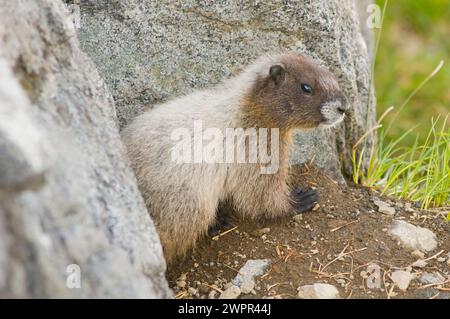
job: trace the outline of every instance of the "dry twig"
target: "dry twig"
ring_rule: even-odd
[[[234,230],[238,228],[238,226],[236,226],[228,230],[213,237],[212,236],[212,240],[215,240],[216,241],[221,237]]]

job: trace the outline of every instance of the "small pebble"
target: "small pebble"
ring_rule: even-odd
[[[424,272],[419,279],[420,282],[424,284],[437,284],[445,282],[445,277],[444,277],[439,273],[438,272],[430,273]]]
[[[298,298],[303,299],[340,299],[339,292],[333,285],[322,283],[316,283],[312,285],[305,285],[298,288]]]
[[[187,276],[186,273],[183,273],[183,275],[182,273],[178,279],[180,281],[186,281],[187,280]]]
[[[414,277],[415,276],[408,271],[399,270],[396,270],[390,274],[390,277],[400,290],[405,291],[409,286],[411,281]]]
[[[388,215],[394,215],[396,212],[396,210],[387,203],[383,201],[379,200],[374,200],[374,204],[378,207],[378,211],[381,213]]]
[[[420,259],[418,260],[411,265],[413,267],[419,268],[423,268],[427,266],[427,262],[426,262],[423,260]]]
[[[411,254],[416,257],[421,258],[419,259],[424,259],[425,257],[425,255],[422,251],[418,250],[414,250]]]
[[[414,209],[412,209],[411,203],[407,203],[404,205],[406,212],[414,212]]]
[[[207,294],[209,291],[209,287],[207,285],[203,284],[199,286],[199,292],[202,294]]]
[[[344,279],[338,279],[336,280],[343,288],[345,286],[346,282]]]
[[[229,282],[225,284],[224,287],[225,290],[229,288],[233,285],[232,282]]]
[[[211,290],[208,295],[208,299],[215,299],[217,294],[218,293],[214,290]]]
[[[252,232],[253,237],[254,236],[258,236],[257,237],[261,236],[270,232],[270,228],[261,228],[263,229],[259,229]]]
[[[250,281],[246,281],[241,284],[240,287],[242,293],[247,294],[253,291],[254,291],[255,282],[252,280],[248,280]]]
[[[198,293],[197,289],[193,288],[194,287],[189,287],[188,290],[189,293],[194,296],[197,295],[197,291]]]
[[[241,293],[241,292],[240,288],[234,285],[232,285],[224,291],[222,293],[219,298],[220,299],[237,299]]]

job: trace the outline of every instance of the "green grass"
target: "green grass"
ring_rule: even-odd
[[[369,150],[363,142],[354,146],[353,157],[354,172],[353,179],[355,183],[378,189],[384,194],[419,202],[422,208],[445,206],[449,203],[450,193],[450,132],[447,128],[449,117],[432,120],[431,127],[424,142],[420,143],[417,136],[412,146],[404,146],[400,143],[413,132],[414,128],[406,132],[396,140],[388,141],[384,135],[384,131],[380,128],[378,143]],[[363,170],[364,157],[368,157],[368,165]],[[359,145],[363,145],[361,149],[357,149]]]
[[[377,90],[377,109],[379,113],[379,124],[370,130],[354,145],[352,154],[353,168],[353,182],[378,189],[384,194],[419,202],[422,208],[436,207],[448,205],[450,201],[450,125],[449,121],[450,101],[450,63],[444,64],[444,60],[449,61],[450,44],[446,30],[450,30],[450,5],[442,1],[390,0],[383,18],[383,33],[378,33],[376,59],[374,66],[374,83]],[[377,143],[369,147],[365,139],[377,132]],[[378,1],[381,6],[386,2]]]
[[[420,134],[419,140],[423,142],[430,128],[430,118],[440,116],[445,117],[450,111],[450,1],[444,0],[389,0],[383,23],[383,32],[378,50],[374,73],[374,82],[377,94],[377,109],[380,115],[391,106],[398,108],[411,92],[418,87],[421,82],[443,59],[445,63],[441,71],[409,101],[407,106],[386,134],[387,138],[391,140],[397,139],[412,127],[418,125],[416,132]],[[415,140],[415,134],[410,134],[401,143],[405,145],[412,145]],[[389,121],[393,118],[394,111],[385,119]],[[385,0],[377,0],[378,5],[383,6]]]

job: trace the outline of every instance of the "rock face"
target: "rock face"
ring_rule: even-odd
[[[190,0],[186,1],[166,0],[157,1],[147,0],[112,1],[100,0],[80,0],[81,24],[79,35],[83,49],[90,55],[112,91],[118,110],[119,123],[121,128],[134,116],[144,109],[169,98],[190,92],[194,89],[214,84],[238,71],[241,66],[248,64],[255,58],[265,52],[286,49],[302,52],[310,56],[318,63],[329,68],[337,76],[351,107],[349,115],[338,131],[327,129],[298,134],[296,140],[297,148],[291,160],[295,163],[304,163],[313,160],[320,167],[324,168],[336,178],[340,180],[342,167],[347,174],[351,173],[350,151],[353,145],[374,122],[374,101],[370,92],[370,55],[367,47],[372,45],[370,32],[365,31],[367,42],[362,34],[360,22],[365,20],[357,14],[365,11],[361,4],[357,6],[355,0],[282,1],[278,0],[259,2],[230,0],[217,2]]]
[[[34,0],[14,1],[0,0],[0,297],[135,297],[154,298],[169,297],[170,293],[164,277],[165,265],[159,240],[136,186],[136,182],[125,155],[119,136],[113,100],[91,61],[81,52],[74,28],[62,2],[51,0]]]
[[[372,60],[375,52],[375,40],[373,36],[373,31],[372,27],[373,27],[374,18],[381,18],[381,16],[376,17],[372,15],[375,11],[375,5],[373,0],[356,0],[355,3],[359,17],[360,21],[360,29],[365,40],[368,49],[369,55]],[[382,8],[378,7],[381,13]],[[381,22],[380,20],[377,22]]]

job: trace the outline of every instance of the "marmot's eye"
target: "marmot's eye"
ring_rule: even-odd
[[[301,84],[301,87],[302,91],[309,94],[312,93],[312,87],[308,84]]]

